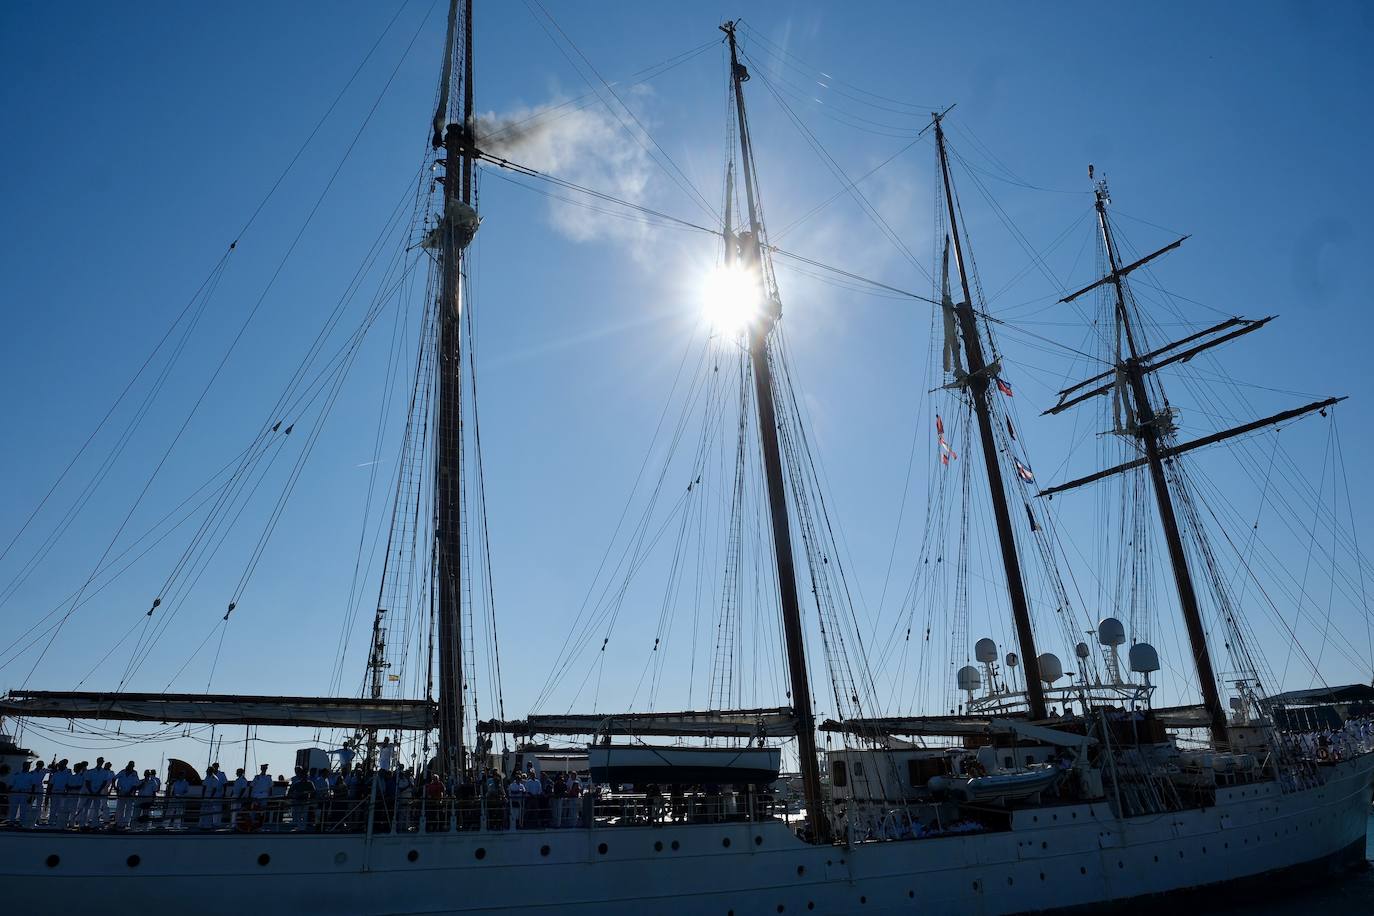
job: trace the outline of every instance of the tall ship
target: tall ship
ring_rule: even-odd
[[[1091,174],[1091,214],[1100,272],[1062,300],[1090,325],[1087,378],[1065,387],[1046,415],[1097,408],[1098,470],[1062,483],[1038,479],[1011,408],[1013,371],[981,287],[956,184],[949,110],[933,113],[915,138],[934,149],[936,261],[928,297],[785,251],[768,230],[746,94],[766,66],[748,55],[737,22],[722,25],[729,107],[723,205],[705,227],[570,182],[521,161],[520,124],[487,124],[477,108],[473,0],[451,0],[432,120],[409,229],[393,287],[416,268],[418,340],[364,673],[357,695],[293,696],[152,691],[110,690],[40,690],[13,683],[0,701],[11,763],[28,767],[39,723],[108,723],[90,733],[113,738],[129,727],[296,730],[298,778],[256,791],[179,762],[164,784],[76,781],[72,796],[21,780],[0,843],[0,887],[14,911],[100,905],[119,914],[192,906],[201,912],[716,914],[1035,913],[1095,908],[1297,872],[1325,872],[1364,863],[1374,766],[1370,736],[1333,690],[1320,727],[1287,707],[1322,705],[1326,691],[1284,700],[1243,616],[1245,572],[1228,564],[1190,462],[1195,451],[1333,410],[1334,396],[1187,439],[1164,388],[1170,370],[1269,321],[1230,318],[1168,343],[1135,296],[1132,281],[1183,241],[1135,258],[1122,251],[1106,182]],[[482,227],[477,181],[483,170],[513,175],[633,216],[703,232],[720,253],[711,290],[719,320],[682,411],[698,418],[700,444],[684,443],[686,420],[667,430],[688,470],[681,499],[661,516],[645,510],[600,595],[575,614],[562,655],[549,661],[520,656],[520,671],[600,677],[628,586],[656,544],[677,542],[663,576],[670,596],[695,587],[716,611],[704,703],[660,709],[662,652],[681,602],[666,598],[641,682],[650,698],[620,710],[567,707],[555,683],[524,716],[505,713],[492,582],[478,413],[471,248]],[[904,621],[883,630],[862,619],[781,325],[784,296],[773,264],[785,257],[833,279],[880,288],[930,310],[938,377],[930,392],[930,505]],[[191,574],[305,407],[337,397],[333,376],[301,377],[207,500],[176,576]],[[1066,557],[1057,509],[1077,491],[1110,486],[1121,498],[1099,498],[1101,554],[1090,560]],[[1147,637],[1162,612],[1179,615],[1192,702],[1160,706],[1152,680],[1167,662]],[[183,586],[174,575],[142,616],[134,643],[161,632]],[[1114,583],[1096,615],[1070,578],[1077,564]],[[774,671],[785,691],[771,706],[745,680],[744,670]],[[970,640],[979,601],[1005,634]],[[37,621],[32,645],[57,635],[66,616]],[[718,576],[690,583],[689,563],[715,564]],[[351,339],[327,367],[349,363]],[[650,492],[664,494],[667,463]]]

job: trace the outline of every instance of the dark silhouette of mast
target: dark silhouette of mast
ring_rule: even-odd
[[[796,721],[799,760],[810,828],[817,842],[830,842],[830,826],[821,789],[820,770],[794,562],[767,341],[768,335],[780,314],[780,304],[769,293],[764,267],[763,229],[757,205],[754,167],[741,84],[748,79],[748,72],[738,61],[734,23],[728,22],[720,28],[728,37],[731,55],[731,72],[737,111],[742,170],[751,228],[738,238],[743,265],[756,274],[764,307],[750,322],[748,343],[756,396],[761,450],[763,454],[790,681],[792,706]],[[727,237],[727,250],[736,243]]]
[[[1221,702],[1195,587],[1189,566],[1165,472],[1160,418],[1151,404],[1145,382],[1145,369],[1138,348],[1124,295],[1123,276],[1106,211],[1108,199],[1105,184],[1100,183],[1095,190],[1095,207],[1108,258],[1118,315],[1130,354],[1121,364],[1132,394],[1136,422],[1132,431],[1143,445],[1185,624],[1214,743],[1220,747],[1228,743],[1226,713]]]
[[[1029,715],[1032,720],[1046,719],[1046,708],[1023,578],[1004,486],[988,400],[992,379],[983,352],[969,284],[958,226],[958,216],[954,201],[941,115],[934,116],[937,146],[950,227],[964,301],[955,306],[968,367],[967,382],[976,415],[1007,585],[1024,671]]]
[[[437,382],[437,417],[435,457],[435,564],[438,634],[439,766],[445,773],[461,777],[465,764],[463,727],[464,723],[461,538],[463,506],[462,358],[461,341],[463,256],[475,225],[471,204],[474,155],[472,0],[462,0],[463,103],[461,124],[447,123],[441,140],[445,150],[444,203],[439,230],[440,290],[436,370]],[[456,31],[455,16],[460,0],[452,0],[440,105],[446,106]],[[436,121],[448,119],[446,110],[436,113]]]

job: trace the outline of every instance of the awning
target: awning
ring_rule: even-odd
[[[433,702],[417,699],[378,699],[182,694],[110,693],[47,691],[13,691],[0,698],[0,716],[24,717],[99,719],[169,723],[188,723],[378,729],[425,730],[434,727],[437,720]]]
[[[1096,738],[1058,730],[1017,718],[962,716],[915,716],[911,717],[858,718],[841,722],[826,720],[820,727],[821,731],[846,733],[870,738],[876,735],[896,735],[962,737],[1008,734],[1057,746],[1074,747],[1097,744]]]
[[[1263,701],[1267,705],[1304,706],[1337,703],[1374,702],[1374,687],[1363,684],[1353,684],[1344,686],[1315,688],[1291,691],[1270,696]]]
[[[532,735],[604,735],[690,737],[789,737],[796,734],[795,716],[789,707],[744,710],[624,713],[567,714],[534,715],[518,720],[490,720],[480,723],[479,729],[487,734]]]

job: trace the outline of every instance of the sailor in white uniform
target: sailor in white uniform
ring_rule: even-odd
[[[268,774],[269,764],[261,764],[260,773],[254,776],[251,783],[251,795],[253,808],[260,812],[266,812],[268,804],[268,800],[272,790],[272,777]]]
[[[235,779],[229,788],[228,793],[230,800],[230,825],[236,827],[239,813],[247,802],[250,795],[250,787],[243,768],[237,768]]]
[[[174,828],[182,828],[187,796],[190,791],[189,783],[184,774],[177,777],[168,788],[168,795],[171,800],[168,804],[168,811],[167,826]]]
[[[150,823],[151,813],[157,794],[161,787],[161,781],[153,769],[144,770],[144,778],[138,788],[139,798],[139,819],[146,826]]]
[[[136,769],[134,761],[129,761],[126,767],[114,776],[114,782],[116,797],[115,828],[129,830],[136,812],[138,791],[141,779]]]
[[[32,781],[31,764],[25,759],[20,772],[9,775],[7,780],[8,796],[8,802],[5,813],[7,822],[11,825],[21,825],[23,813]]]
[[[83,761],[76,764],[66,776],[62,790],[63,794],[62,813],[57,826],[63,829],[75,825],[77,816],[81,810],[82,795],[84,794],[87,762]]]
[[[50,771],[40,757],[30,773],[30,783],[26,808],[22,816],[22,826],[34,828],[42,812],[45,788],[45,783]]]
[[[389,772],[393,770],[397,764],[398,760],[398,747],[392,744],[389,737],[385,737],[378,749],[378,769],[383,772]]]
[[[108,796],[114,776],[110,762],[99,757],[96,767],[87,775],[86,788],[88,795],[86,814],[80,825],[85,828],[94,829],[102,827],[108,811]]]
[[[199,826],[203,829],[212,829],[220,825],[222,817],[223,800],[227,780],[220,769],[220,765],[216,762],[209,767],[204,781],[203,796]]]

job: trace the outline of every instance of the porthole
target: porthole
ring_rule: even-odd
[[[477,860],[483,860],[486,856],[486,851],[484,847],[480,847],[475,850],[474,855]]]
[[[814,901],[808,901],[807,905],[807,909],[809,910],[813,910],[815,905],[814,906]]]
[[[546,857],[550,854],[551,850],[550,846],[546,845],[542,845],[540,849],[540,854],[542,857]]]
[[[1010,887],[1011,886],[1015,883],[1013,878],[1009,876],[1007,879],[1007,883]]]
[[[780,903],[776,907],[776,912],[781,913],[785,912],[785,905]]]
[[[761,846],[763,843],[763,837],[760,835],[756,835],[754,838],[754,842],[756,846]]]
[[[914,899],[915,893],[914,895],[914,890],[908,890],[908,896],[910,899]]]
[[[418,860],[419,856],[418,850],[413,849],[408,852],[406,857],[408,861],[413,863]]]
[[[1124,861],[1119,859],[1118,864],[1119,869],[1124,869]]]
[[[661,852],[663,849],[663,845],[662,841],[655,841],[654,848],[655,852]]]
[[[731,841],[729,837],[722,838],[722,846],[728,849],[731,845]]]
[[[346,863],[348,857],[346,853],[342,851],[335,854],[334,860],[335,864],[340,865]]]
[[[1043,840],[1041,844],[1042,850],[1044,850],[1048,848],[1048,843],[1044,841]]]
[[[866,896],[861,896],[859,899],[860,904],[866,904],[867,900],[866,901]]]
[[[270,855],[266,853],[261,853],[257,859],[257,863],[261,866],[267,866],[270,861]]]
[[[608,846],[605,842],[598,844],[598,853],[603,855],[608,852]]]
[[[671,842],[670,848],[674,851],[680,850],[680,845],[679,841],[675,840]]]
[[[126,860],[126,863],[129,868],[135,868],[140,864],[141,860],[140,856],[137,854],[130,854]]]
[[[1085,875],[1087,874],[1086,867],[1080,866],[1080,873],[1081,875]],[[1157,858],[1156,856],[1156,860],[1157,862]]]
[[[1039,873],[1039,878],[1042,882],[1046,880],[1046,876],[1044,872],[1040,872],[1042,873]]]
[[[1153,859],[1155,863],[1159,863],[1159,859],[1158,855],[1154,855]]]
[[[805,875],[805,866],[800,864],[797,868],[797,874],[799,877]]]
[[[48,868],[56,868],[60,862],[60,857],[55,854],[51,854],[46,859],[45,863]]]

